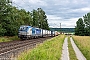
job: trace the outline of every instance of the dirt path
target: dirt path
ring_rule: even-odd
[[[64,41],[62,53],[62,55],[60,60],[71,60],[69,58],[68,45],[68,37],[66,37]]]
[[[78,60],[86,60],[86,59],[78,48],[74,42],[72,38],[72,36],[70,39],[71,43],[76,55]]]

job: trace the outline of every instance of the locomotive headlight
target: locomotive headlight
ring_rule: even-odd
[[[29,32],[26,33],[29,34]]]

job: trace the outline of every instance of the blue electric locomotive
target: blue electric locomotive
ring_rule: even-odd
[[[20,26],[19,30],[18,37],[22,39],[28,39],[41,37],[54,36],[55,36],[55,31],[51,31],[42,29],[29,26],[28,26],[22,25],[24,26]]]

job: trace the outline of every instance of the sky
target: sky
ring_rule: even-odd
[[[76,22],[79,18],[83,18],[83,16],[89,12],[90,12],[90,0],[11,0],[13,1],[13,5],[20,9],[25,9],[26,11],[30,11],[30,13],[33,9],[42,8],[45,12],[46,13],[49,25],[50,28],[60,28],[60,22],[61,24],[61,28],[75,28],[76,24]]]

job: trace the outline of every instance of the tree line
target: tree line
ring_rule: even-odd
[[[23,9],[19,9],[14,6],[12,6],[12,1],[8,0],[0,0],[0,36],[13,36],[18,34],[18,30],[21,25],[30,25],[31,26],[40,28],[45,29],[49,29],[48,23],[47,19],[48,20],[46,15],[44,11],[42,10],[44,9],[38,8],[37,10],[33,9],[31,12],[27,11],[26,11]]]
[[[90,12],[86,14],[82,17],[84,18],[79,18],[77,22],[76,23],[75,31],[75,35],[86,36],[90,36]]]

